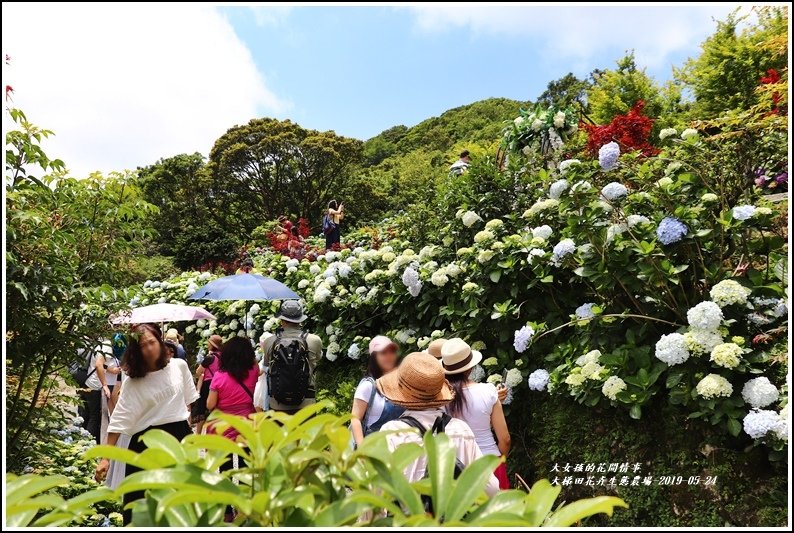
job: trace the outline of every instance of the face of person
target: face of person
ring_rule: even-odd
[[[175,356],[174,349],[167,345],[166,346],[166,352],[168,359],[170,359]]]
[[[156,337],[150,331],[145,331],[141,336],[139,342],[142,355],[148,367],[154,367],[160,355],[161,346]]]
[[[467,155],[462,158],[463,161],[468,163],[469,161],[470,163],[470,157],[471,156]]]
[[[397,354],[397,350],[393,347],[389,347],[375,354],[376,360],[379,367],[383,373],[388,373],[396,367],[398,355]]]

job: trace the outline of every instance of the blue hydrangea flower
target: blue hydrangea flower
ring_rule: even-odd
[[[669,245],[680,241],[688,232],[687,226],[679,220],[673,217],[665,217],[659,224],[657,231],[657,236],[660,242],[665,245]]]
[[[620,153],[620,146],[615,142],[613,141],[602,146],[599,150],[599,163],[602,169],[606,171],[610,171],[616,167]]]
[[[593,318],[595,315],[592,309],[595,304],[593,303],[586,303],[576,308],[575,312],[575,316],[579,319],[584,320]]]
[[[540,391],[544,390],[546,388],[549,381],[549,372],[544,369],[537,369],[530,374],[528,378],[528,386],[531,390]]]

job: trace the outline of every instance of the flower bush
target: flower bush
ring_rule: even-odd
[[[284,281],[304,298],[311,321],[307,325],[325,339],[327,365],[356,357],[371,336],[384,333],[398,340],[404,353],[424,348],[436,331],[462,336],[484,352],[482,381],[501,382],[501,371],[508,369],[514,399],[539,389],[551,394],[569,394],[586,406],[611,405],[638,419],[648,401],[665,401],[738,437],[742,432],[744,419],[766,393],[759,386],[742,393],[749,377],[765,376],[776,389],[783,383],[769,348],[787,331],[787,308],[785,300],[786,242],[774,208],[745,189],[721,181],[714,147],[700,133],[684,142],[673,138],[658,155],[621,154],[619,164],[606,171],[603,162],[582,154],[576,164],[538,166],[531,160],[502,169],[495,162],[473,165],[465,179],[500,176],[517,184],[508,191],[513,207],[496,217],[487,203],[455,205],[429,242],[410,241],[411,230],[393,219],[383,222],[377,247],[364,244],[293,262],[269,250],[253,253],[254,271]],[[243,318],[253,302],[202,302],[218,319],[196,327],[188,336],[195,341],[215,333],[228,337],[246,332],[255,340],[275,329],[274,303],[262,302],[260,312]],[[184,300],[192,290],[213,276],[186,273],[139,289],[137,304]],[[741,221],[734,213],[736,205],[754,205],[754,215]],[[774,447],[781,443],[778,431],[758,440]],[[782,413],[779,399],[764,407]],[[504,198],[491,198],[495,205],[504,205]]]

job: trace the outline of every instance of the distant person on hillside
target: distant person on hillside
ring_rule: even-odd
[[[242,262],[240,266],[236,272],[236,274],[249,273],[250,273],[253,268],[253,261],[249,258],[245,258]]]
[[[288,250],[291,258],[302,260],[305,254],[304,245],[304,238],[300,235],[298,226],[293,226],[291,229],[291,233]]]
[[[341,221],[344,217],[344,205],[334,199],[329,202],[327,212],[323,219],[323,230],[326,240],[326,249],[332,249],[335,245],[339,246],[341,237],[340,228]]]
[[[460,153],[459,159],[451,165],[450,170],[450,174],[456,175],[460,175],[467,171],[470,165],[470,154],[468,150],[465,150]]]
[[[293,414],[302,408],[315,403],[315,368],[322,356],[323,345],[319,336],[305,332],[300,325],[308,318],[300,302],[295,300],[284,300],[275,318],[281,320],[281,327],[276,334],[266,339],[263,345],[265,365],[269,367],[269,405],[272,410]]]
[[[186,351],[183,346],[181,342],[180,336],[177,329],[171,328],[165,333],[164,341],[173,343],[176,347],[174,356],[180,359],[187,360],[187,356]]]

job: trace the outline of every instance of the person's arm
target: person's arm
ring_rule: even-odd
[[[210,411],[214,410],[216,408],[218,400],[218,394],[217,390],[211,389],[206,402],[207,410]]]
[[[110,399],[108,402],[108,409],[109,415],[112,415],[115,406],[118,402],[121,390],[121,380],[119,380],[114,388]]]
[[[102,354],[98,354],[96,358],[95,364],[97,376],[101,385],[101,389],[104,395],[108,399],[110,399],[111,395],[109,388],[107,384],[106,373],[104,365],[105,365],[105,359]]]
[[[199,364],[195,372],[196,381],[195,386],[196,392],[200,392],[203,382],[203,376],[206,368]]]
[[[364,416],[365,416],[368,404],[366,401],[359,399],[354,399],[352,410],[352,416],[350,424],[351,430],[356,446],[360,445],[364,438],[363,421]]]
[[[340,209],[335,209],[329,208],[328,211],[330,215],[335,216],[342,214],[342,210],[340,206]]]
[[[511,439],[501,402],[497,401],[494,405],[491,415],[491,424],[497,439],[497,443],[500,453],[505,457],[511,449]]]
[[[501,384],[500,384],[496,387],[498,400],[501,404],[506,398],[508,393],[508,389],[505,385]]]
[[[101,458],[96,467],[95,472],[95,480],[98,482],[102,482],[106,477],[109,466],[109,459],[105,458]],[[106,444],[110,446],[116,446],[120,434],[116,432],[108,432],[107,437]]]

